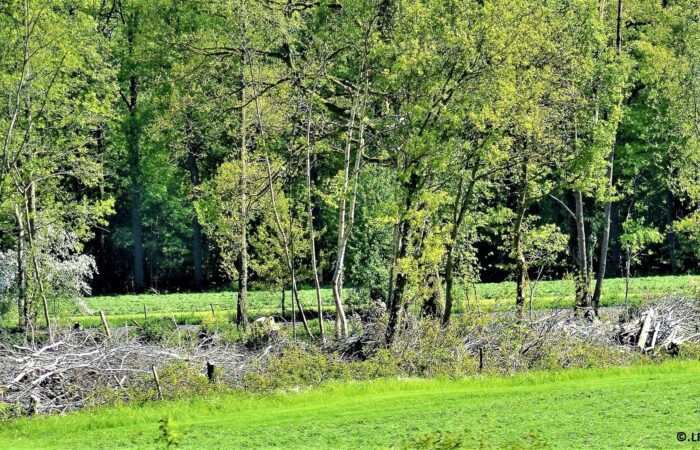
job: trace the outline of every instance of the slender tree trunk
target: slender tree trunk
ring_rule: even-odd
[[[604,209],[603,232],[601,241],[600,254],[598,264],[598,270],[596,276],[596,282],[592,302],[594,314],[598,316],[599,305],[602,293],[602,287],[605,276],[606,270],[610,233],[611,211],[612,206],[611,201],[607,201]],[[622,0],[618,0],[617,5],[616,51],[618,59],[620,58],[622,47]],[[607,170],[608,187],[612,190],[613,184],[614,165],[615,155],[615,142],[613,142],[610,152],[609,163]]]
[[[399,223],[399,235],[398,248],[396,260],[397,265],[408,256],[408,251],[411,228],[409,215],[414,205],[415,199],[419,189],[419,177],[413,170],[405,186],[404,212]],[[400,311],[403,306],[405,290],[408,280],[408,274],[403,270],[399,270],[395,275],[395,279],[393,293],[393,298],[389,310],[389,319],[385,336],[387,345],[391,345],[394,341],[398,324]]]
[[[297,329],[296,319],[296,315],[295,304],[294,295],[292,292],[291,312],[292,325],[293,335],[293,340],[296,341],[297,337],[297,332],[296,327]]]
[[[577,239],[577,262],[578,266],[577,283],[577,301],[576,299],[577,308],[582,311],[585,317],[591,318],[592,314],[591,307],[590,282],[590,276],[588,268],[587,255],[587,251],[582,192],[577,190],[574,194],[576,207],[575,212]]]
[[[31,323],[31,309],[27,298],[25,272],[24,267],[25,265],[24,256],[25,227],[23,218],[18,206],[16,204],[15,209],[15,215],[17,227],[17,243],[16,247],[17,259],[17,297],[19,325],[20,331],[26,331]]]
[[[237,325],[245,330],[248,329],[247,293],[248,277],[248,252],[247,229],[248,225],[247,194],[247,136],[245,106],[241,110],[241,138],[240,157],[239,161],[240,165],[240,177],[239,181],[240,201],[240,215],[241,219],[238,285],[237,310]],[[241,92],[241,105],[245,99],[244,90],[242,87]],[[241,74],[241,81],[243,82],[243,74]]]
[[[359,105],[360,100],[356,92],[351,111],[351,117],[348,123],[348,129],[344,157],[343,187],[340,195],[337,255],[335,267],[332,279],[332,291],[336,309],[336,334],[340,339],[348,336],[347,321],[342,299],[342,282],[347,245],[354,220],[360,166],[364,144],[364,124],[362,120],[362,115],[364,111],[364,105]],[[351,173],[352,161],[352,141],[358,108],[363,108],[360,119],[359,144],[355,159],[354,172]],[[349,192],[351,179],[353,182],[353,196],[349,206],[347,197]],[[365,91],[362,102],[367,98]]]
[[[598,265],[598,269],[596,275],[596,282],[592,302],[594,314],[598,317],[598,310],[602,292],[602,287],[606,272],[607,266],[607,259],[609,247],[612,207],[612,203],[607,201],[604,208],[603,230]],[[611,151],[609,164],[607,172],[609,187],[612,188],[613,178],[613,167],[615,152],[614,147]]]
[[[446,248],[447,258],[446,256],[445,277],[445,284],[446,288],[445,293],[445,310],[443,316],[443,324],[448,324],[450,320],[453,306],[454,276],[454,261],[453,250],[454,244],[450,243]]]
[[[674,219],[675,215],[674,206],[674,199],[673,194],[669,188],[666,194],[666,215],[667,229],[666,234],[670,264],[671,268],[671,273],[675,274],[677,270],[676,251],[676,238],[674,228]]]
[[[391,262],[389,270],[389,276],[387,292],[387,310],[391,311],[394,297],[394,287],[396,264],[398,256],[400,232],[400,222],[398,222],[393,226],[392,239],[392,245]]]
[[[626,250],[625,273],[625,304],[626,316],[629,321],[629,316],[629,288],[631,272],[631,262],[632,258],[631,251],[628,244]]]
[[[528,171],[527,168],[528,160],[524,159],[521,166],[520,185],[517,203],[517,210],[513,233],[514,237],[514,253],[516,261],[516,310],[518,318],[522,319],[524,315],[525,296],[525,292],[527,281],[527,263],[525,259],[523,245],[523,224],[526,210],[527,200]]]
[[[471,172],[471,177],[466,192],[463,192],[463,180],[460,181],[459,191],[453,207],[453,226],[450,235],[450,240],[446,246],[446,254],[445,279],[446,288],[445,293],[445,309],[443,317],[443,324],[449,324],[452,311],[454,294],[454,249],[459,236],[462,223],[471,204],[474,189],[477,179],[478,165],[478,159]]]
[[[312,272],[316,294],[318,316],[321,339],[325,342],[325,331],[320,283],[317,264],[316,253],[315,231],[313,222],[314,218],[313,212],[314,208],[312,197],[311,159],[311,131],[312,109],[309,105],[307,119],[306,171],[307,193],[307,215]]]
[[[26,221],[28,225],[28,230],[29,251],[34,273],[34,278],[40,294],[42,301],[43,312],[46,326],[50,337],[53,339],[48,302],[41,273],[40,264],[37,255],[39,251],[37,244],[38,230],[36,220],[37,215],[36,196],[36,182],[31,182],[29,186],[29,197],[25,198],[26,208],[25,206]]]
[[[129,111],[127,144],[129,161],[131,168],[131,216],[134,252],[134,290],[138,293],[143,292],[145,287],[144,266],[143,232],[141,208],[143,188],[143,182],[140,167],[139,129],[137,116],[138,96],[138,79],[133,75],[129,80],[130,95],[129,102]]]
[[[282,317],[284,320],[286,313],[285,307],[286,299],[286,291],[284,285],[282,285],[281,292],[281,307]]]
[[[293,239],[293,235],[287,236],[281,221],[278,210],[271,167],[269,158],[265,157],[266,166],[269,186],[268,187],[270,194],[273,211],[275,220],[283,247],[285,259],[291,280],[292,288],[292,312],[293,320],[295,321],[294,303],[296,303],[305,330],[312,340],[314,337],[304,313],[303,307],[299,299],[296,278],[296,272],[293,251],[293,247],[290,251],[290,239]]]
[[[614,202],[611,207],[610,245],[612,270],[608,270],[608,275],[621,273],[622,264],[621,259],[621,255],[622,251],[619,239],[620,235],[619,205],[618,202]]]
[[[193,258],[194,280],[194,288],[199,291],[202,288],[203,282],[202,247],[202,228],[197,214],[193,207],[192,231],[193,233]],[[195,187],[199,186],[201,183],[196,157],[195,150],[191,145],[188,147],[187,164],[190,175],[192,185]]]

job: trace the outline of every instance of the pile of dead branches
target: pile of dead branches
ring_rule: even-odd
[[[700,302],[690,300],[683,297],[669,297],[636,309],[630,314],[630,318],[619,326],[616,331],[616,336],[620,343],[627,346],[635,346],[644,351],[651,351],[662,348],[673,353],[677,351],[682,343],[700,343]]]
[[[117,392],[152,381],[154,372],[171,361],[182,361],[206,373],[208,363],[216,366],[226,382],[233,384],[244,371],[248,362],[256,356],[242,348],[230,346],[167,347],[130,337],[125,333],[117,333],[109,338],[95,331],[65,331],[55,335],[53,341],[39,346],[28,343],[21,345],[0,344],[0,402],[15,408],[22,414],[65,412],[83,407],[99,389],[112,389]]]

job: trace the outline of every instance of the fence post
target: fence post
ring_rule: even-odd
[[[106,335],[109,338],[111,338],[111,332],[104,314],[103,311],[99,311],[100,318]]]

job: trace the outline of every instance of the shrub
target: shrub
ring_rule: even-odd
[[[479,366],[478,359],[470,354],[465,346],[465,337],[468,332],[469,325],[457,320],[445,327],[437,320],[426,319],[409,325],[409,329],[400,336],[388,352],[379,351],[384,362],[395,359],[400,371],[405,376],[427,377],[448,376],[459,377],[476,373]]]
[[[367,380],[400,375],[397,362],[387,352],[380,352],[373,359],[362,361],[350,361],[344,360],[336,353],[325,353],[315,348],[292,344],[288,344],[264,363],[260,363],[243,377],[242,384],[244,389],[257,392],[267,392],[277,390],[284,390],[315,386],[328,381],[338,381]]]
[[[206,336],[211,337],[217,336],[220,341],[227,342],[239,342],[243,340],[245,335],[237,329],[233,318],[227,314],[207,314],[202,317],[200,332]]]
[[[203,372],[203,367],[197,367],[184,361],[171,361],[165,363],[158,371],[159,380],[163,399],[169,400],[209,394],[217,392],[226,392],[230,390],[224,383],[211,383]],[[116,406],[134,402],[145,402],[152,401],[158,398],[157,388],[152,375],[144,374],[129,381],[123,388],[115,389],[104,387],[99,388],[92,392],[86,399],[85,406],[92,407],[101,405]]]
[[[148,341],[157,342],[163,341],[168,337],[177,329],[174,321],[172,318],[164,317],[149,319],[144,322],[140,330],[140,335]]]
[[[573,368],[595,368],[600,369],[619,366],[628,366],[649,361],[649,357],[645,354],[634,350],[607,345],[603,343],[587,342],[572,338],[562,337],[555,342],[544,345],[527,363],[527,369],[550,370]]]

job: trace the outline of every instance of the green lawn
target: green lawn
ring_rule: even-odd
[[[677,295],[697,294],[700,290],[700,276],[684,275],[686,276],[663,276],[634,278],[630,280],[630,303],[637,304],[646,299],[653,299],[672,294]],[[533,303],[534,307],[547,307],[553,305],[571,305],[574,300],[575,289],[573,280],[555,280],[538,282],[535,287]],[[465,290],[470,294],[471,302],[475,298],[479,301],[490,303],[504,303],[510,305],[514,303],[515,282],[504,282],[502,283],[482,283],[476,285],[476,297],[473,288]],[[615,306],[624,304],[625,282],[624,278],[605,279],[603,286],[603,294],[601,300],[602,306]]]
[[[104,311],[110,323],[115,326],[143,320],[145,306],[149,318],[166,316],[175,318],[180,324],[199,324],[203,316],[209,313],[212,305],[217,313],[234,314],[236,303],[236,292],[219,291],[203,293],[185,293],[97,296],[85,299],[88,306],[95,311]],[[630,302],[634,305],[646,299],[655,299],[669,294],[682,295],[697,295],[700,290],[700,276],[662,276],[631,279]],[[459,287],[455,312],[459,313],[469,307],[509,309],[514,306],[514,282],[497,283],[481,283],[467,288]],[[574,303],[574,284],[572,280],[556,280],[537,283],[534,293],[533,307],[537,309],[549,308],[555,306],[568,307]],[[252,318],[267,315],[279,314],[281,310],[281,292],[251,291],[249,295],[249,311]],[[624,301],[624,278],[605,280],[602,306],[622,305]],[[99,326],[98,316],[82,316],[74,307],[64,307],[61,319],[66,326],[78,322],[86,326]],[[311,312],[316,312],[316,301],[315,290],[306,288],[300,291],[300,299],[305,309]],[[344,289],[350,311],[363,304],[352,289]],[[331,289],[322,289],[323,304],[328,311],[333,309]],[[288,290],[286,297],[286,305],[288,314],[291,307],[291,294]],[[16,320],[9,316],[5,322],[13,325]]]
[[[468,449],[476,446],[526,448],[540,446],[559,448],[691,448],[693,443],[677,443],[677,432],[699,432],[700,362],[670,362],[665,364],[603,370],[578,370],[523,374],[510,378],[495,377],[460,380],[382,380],[364,383],[334,384],[312,391],[255,398],[235,395],[89,411],[63,416],[17,420],[0,425],[0,449],[156,448],[158,444],[160,418],[169,417],[180,435],[182,447],[200,449],[258,447],[317,448],[369,448],[410,444],[418,436],[436,432],[458,434]]]

